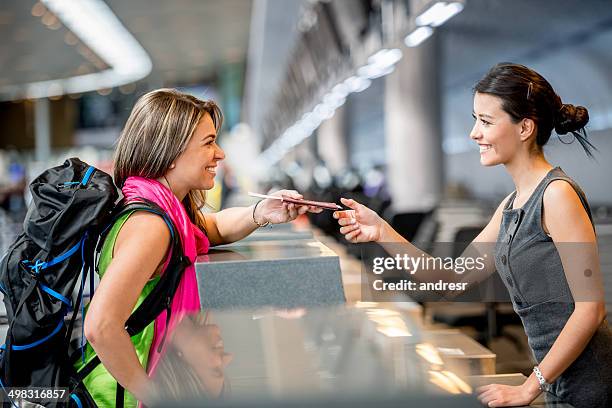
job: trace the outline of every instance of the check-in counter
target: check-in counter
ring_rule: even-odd
[[[526,378],[520,375],[492,375],[470,376],[471,368],[459,365],[445,354],[461,354],[476,360],[476,352],[481,351],[455,331],[426,333],[407,316],[390,309],[362,305],[361,307],[331,306],[312,309],[259,309],[204,311],[196,318],[188,319],[188,325],[198,321],[186,340],[175,334],[158,370],[159,379],[154,380],[164,403],[155,406],[201,406],[203,399],[210,407],[287,407],[309,407],[313,406],[344,407],[376,406],[383,407],[413,406],[452,407],[481,407],[474,394],[475,387],[489,383],[519,384]],[[570,407],[549,395],[535,401],[532,406],[547,406]],[[201,372],[203,386],[194,391],[190,386]],[[215,376],[207,377],[209,371],[215,371]],[[187,350],[198,350],[187,356]]]
[[[266,227],[258,229],[248,236],[237,242],[234,244],[239,244],[247,242],[260,241],[278,241],[302,239],[313,239],[313,234],[311,229],[295,229],[289,224],[276,224],[274,225],[270,225]]]
[[[427,330],[422,332],[422,340],[432,344],[440,354],[445,366],[462,373],[468,373],[471,375],[491,375],[495,373],[496,354],[466,335],[455,329],[448,329],[431,331]]]
[[[458,330],[447,329],[431,330],[423,324],[421,307],[407,298],[389,298],[382,302],[357,302],[349,307],[345,303],[339,257],[321,242],[285,229],[258,232],[252,239],[211,249],[209,254],[199,257],[196,264],[202,309],[206,312],[206,321],[218,328],[224,353],[233,354],[232,362],[223,371],[231,390],[230,405],[215,400],[209,406],[240,406],[240,400],[251,406],[261,400],[273,405],[270,401],[312,401],[319,398],[334,401],[330,406],[338,406],[337,396],[360,396],[353,406],[374,397],[378,401],[404,393],[407,402],[412,398],[440,398],[433,406],[446,406],[445,397],[455,395],[450,406],[480,406],[473,396],[474,387],[486,380],[520,381],[516,375],[494,377],[496,355]]]
[[[305,239],[303,233],[288,231],[259,233],[255,238],[270,234],[264,239],[244,240],[233,244],[220,246],[211,249],[207,255],[198,257],[195,264],[202,307],[206,309],[243,308],[270,306],[289,308],[341,304],[345,302],[339,259],[337,255],[323,244],[313,239]]]
[[[188,320],[199,322],[186,341],[174,336],[159,369],[162,377],[168,378],[168,385],[156,379],[161,396],[169,386],[175,399],[192,401],[188,406],[196,406],[206,399],[206,406],[301,406],[357,407],[367,400],[373,406],[481,407],[474,394],[475,387],[490,382],[506,382],[511,380],[518,384],[525,377],[511,376],[470,376],[470,371],[443,356],[450,349],[457,349],[456,353],[475,356],[473,345],[461,338],[458,332],[425,333],[406,316],[393,310],[377,307],[330,306],[311,309],[239,309],[202,312],[198,318]],[[216,374],[213,378],[204,377],[204,386],[194,393],[188,386],[195,382],[182,378],[190,372],[207,374],[213,367]],[[181,406],[166,400],[161,406]],[[187,355],[186,350],[195,350],[199,352]],[[164,376],[168,366],[172,375]],[[176,362],[167,363],[173,356]],[[344,404],[349,399],[352,404]]]
[[[199,354],[186,356],[183,351],[177,358],[184,366],[162,363],[160,367],[172,366],[172,387],[186,386],[188,382],[175,377],[196,368],[206,373],[206,367],[216,365],[215,361],[203,347],[208,341],[212,351],[231,356],[231,362],[218,371],[225,383],[223,387],[217,385],[217,389],[231,388],[231,393],[219,392],[229,405],[238,406],[244,402],[246,407],[271,399],[285,402],[289,405],[299,399],[311,401],[301,406],[313,406],[313,401],[321,399],[340,401],[347,398],[375,398],[379,401],[403,393],[406,403],[427,395],[432,400],[454,398],[454,403],[438,406],[479,406],[468,384],[460,378],[462,374],[445,367],[437,350],[425,344],[419,325],[400,313],[387,309],[363,307],[330,306],[311,309],[238,309],[203,312],[204,317],[193,320],[206,322],[196,330],[202,333],[202,339],[189,335]],[[192,349],[175,335],[172,339],[187,350]],[[190,392],[186,390],[174,391],[174,395],[189,396]],[[158,384],[160,391],[168,385]],[[453,397],[458,389],[460,396]],[[207,386],[208,391],[216,387]]]

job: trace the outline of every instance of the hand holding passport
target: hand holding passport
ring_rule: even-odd
[[[303,205],[312,206],[320,208],[334,211],[343,209],[343,207],[335,203],[314,201],[301,199],[295,199],[284,195],[280,197],[249,192],[248,195],[254,197],[262,198],[267,199],[273,199],[280,200],[283,202],[292,203],[298,205]]]

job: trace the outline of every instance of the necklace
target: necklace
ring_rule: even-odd
[[[173,191],[169,182],[165,176],[164,174],[163,176],[162,176],[165,181],[169,190],[173,192]]]

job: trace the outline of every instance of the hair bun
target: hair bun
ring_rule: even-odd
[[[575,132],[585,127],[589,120],[588,110],[582,106],[575,106],[571,104],[563,104],[557,115],[555,122],[555,130],[557,134],[564,135],[570,132]]]

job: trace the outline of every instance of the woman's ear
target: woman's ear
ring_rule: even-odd
[[[521,120],[520,131],[520,139],[521,141],[525,141],[536,134],[536,125],[534,120],[529,118],[525,118]]]

